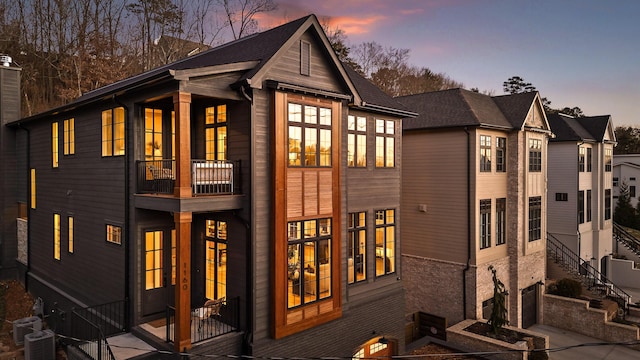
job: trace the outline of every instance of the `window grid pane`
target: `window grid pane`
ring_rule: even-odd
[[[288,162],[289,166],[302,166],[306,167],[331,166],[331,115],[331,109],[327,108],[321,108],[314,106],[289,103],[288,110],[288,119],[289,123],[288,130]]]

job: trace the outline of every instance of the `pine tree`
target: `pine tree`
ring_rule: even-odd
[[[638,218],[636,210],[632,206],[630,201],[629,190],[628,185],[623,180],[619,188],[619,192],[617,200],[617,204],[614,211],[614,218],[617,223],[621,225],[633,228],[638,228]]]

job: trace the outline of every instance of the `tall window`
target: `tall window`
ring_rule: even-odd
[[[480,137],[480,172],[491,172],[491,137],[482,135]]]
[[[592,150],[593,150],[590,146],[588,149],[587,147],[586,162],[586,171],[588,172],[592,172]]]
[[[540,196],[536,197],[530,197],[529,200],[529,230],[528,228],[529,237],[528,241],[533,241],[541,239],[541,197]]]
[[[592,198],[592,190],[587,190],[586,193],[586,220],[587,222],[591,222],[592,220],[592,206],[591,202]]]
[[[51,137],[52,153],[52,167],[56,169],[59,165],[59,135],[58,122],[53,122],[52,125]]]
[[[366,167],[366,117],[348,115],[348,166],[353,167]]]
[[[227,223],[223,221],[211,220],[206,220],[206,230],[205,234],[206,240],[206,254],[205,277],[205,296],[209,299],[217,299],[226,296],[227,266]]]
[[[542,166],[542,141],[539,139],[529,139],[529,172],[541,172]]]
[[[506,243],[506,198],[500,198],[496,200],[496,245],[501,245]]]
[[[61,259],[61,253],[60,249],[61,245],[61,233],[60,214],[54,213],[53,223],[54,237],[54,259],[59,260]]]
[[[206,160],[227,160],[227,108],[225,104],[212,107],[207,107],[205,110],[205,156]]]
[[[502,137],[496,137],[496,172],[506,172],[506,138]]]
[[[31,168],[30,173],[30,203],[31,209],[36,209],[36,170],[35,168]]]
[[[75,135],[74,118],[64,120],[63,125],[63,154],[66,155],[75,154]]]
[[[68,250],[69,254],[74,252],[74,217],[72,216],[68,216]]]
[[[480,200],[480,248],[482,249],[487,248],[491,246],[491,199]]]
[[[612,168],[612,149],[608,148],[604,150],[605,154],[604,156],[605,164],[605,171],[607,172],[611,172]]]
[[[605,220],[607,220],[611,219],[611,189],[605,189],[604,196],[604,201],[605,205],[604,212],[604,216]]]
[[[578,204],[578,223],[581,224],[585,222],[584,213],[584,191],[578,191],[578,200],[577,198]]]
[[[629,197],[631,198],[635,198],[636,196],[636,187],[635,185],[631,185],[630,187],[629,185]]]
[[[376,119],[376,167],[395,167],[395,122],[391,120]]]
[[[376,210],[375,213],[376,238],[375,249],[376,276],[382,276],[386,274],[393,273],[395,270],[395,210],[391,209],[385,210]]]
[[[106,238],[107,242],[118,244],[120,245],[122,242],[122,228],[119,226],[112,225],[107,223],[106,228]]]
[[[350,284],[356,282],[366,280],[366,212],[357,212],[348,214],[348,269],[348,283]]]
[[[289,308],[311,303],[331,296],[331,263],[331,243],[332,239],[331,218],[288,222],[288,278],[287,303]]]
[[[291,103],[288,104],[289,141],[288,162],[289,166],[315,167],[322,166],[331,166],[331,109],[327,108]]]
[[[585,147],[581,146],[579,148],[579,159],[578,163],[579,167],[579,172],[584,172],[585,170],[585,163],[586,151]]]
[[[145,290],[148,290],[160,288],[164,286],[163,281],[163,231],[147,231],[145,234]]]
[[[109,109],[102,112],[102,156],[119,156],[125,154],[125,113],[123,107],[116,107],[118,108]]]
[[[163,160],[163,127],[162,110],[158,109],[145,108],[145,160]]]

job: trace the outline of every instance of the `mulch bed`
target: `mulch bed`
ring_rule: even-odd
[[[15,345],[13,338],[13,328],[12,321],[31,316],[34,299],[27,293],[19,282],[14,280],[8,281],[0,281],[0,353],[10,353],[22,349],[22,346]]]
[[[482,360],[482,358],[468,355],[450,355],[456,353],[460,352],[434,343],[430,343],[422,347],[411,352],[410,355],[430,355],[423,357],[418,357],[418,359],[422,359],[429,360],[433,359],[438,360],[447,360],[451,359],[458,360]]]
[[[503,328],[499,330],[497,335],[494,334],[492,326],[486,323],[481,322],[477,322],[464,329],[465,330],[476,334],[485,336],[513,344],[517,342],[522,340],[522,334],[512,330]]]

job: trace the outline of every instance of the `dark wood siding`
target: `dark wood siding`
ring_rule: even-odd
[[[51,168],[51,121],[60,121],[60,139],[62,139],[62,121],[68,117],[53,117],[31,125],[31,167],[36,169],[37,207],[30,211],[30,263],[32,271],[43,279],[53,282],[63,291],[89,305],[123,299],[125,287],[125,255],[124,246],[106,242],[106,223],[124,227],[125,183],[124,179],[125,157],[101,157],[101,110],[74,113],[76,150],[74,155],[63,155],[60,150],[59,168]],[[53,213],[59,213],[61,217],[61,261],[56,261],[53,256]],[[67,218],[70,214],[74,217],[74,253],[68,253],[68,225]],[[59,145],[62,151],[62,140]]]

